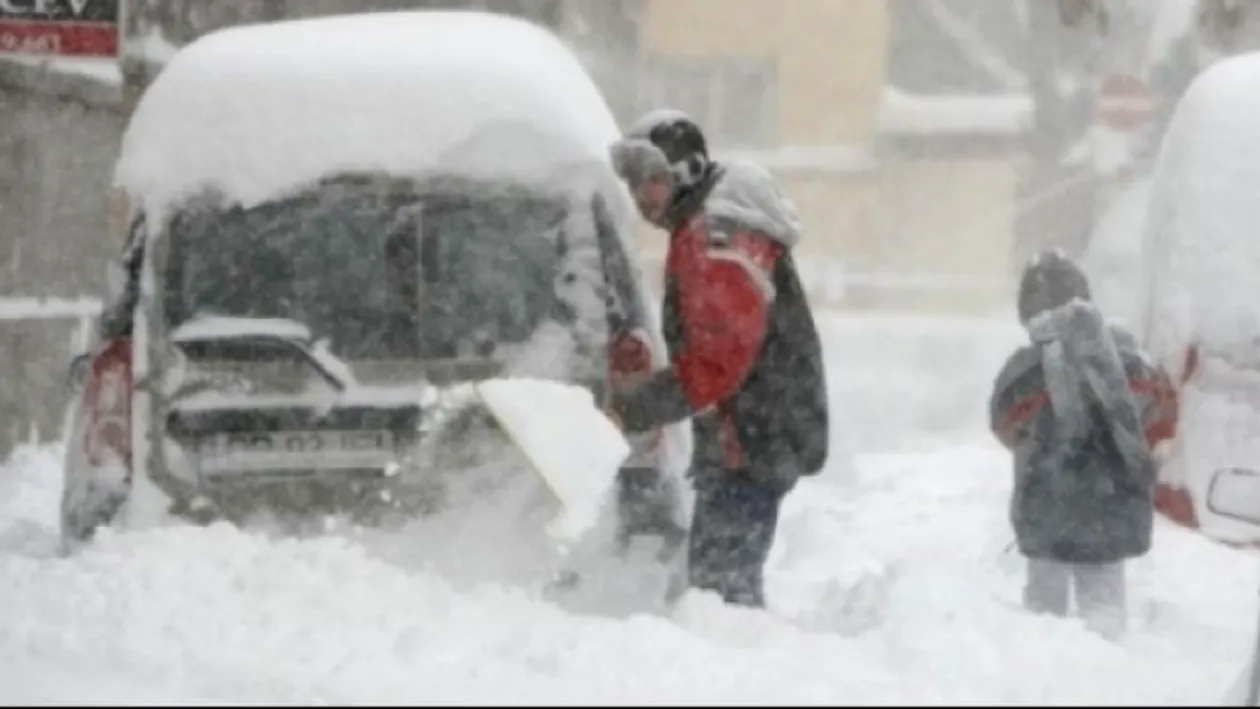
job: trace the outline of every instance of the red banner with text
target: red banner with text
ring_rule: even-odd
[[[11,54],[90,58],[117,58],[121,44],[122,24],[122,0],[0,0],[0,54]]]

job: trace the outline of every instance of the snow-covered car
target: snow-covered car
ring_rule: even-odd
[[[62,536],[79,541],[121,515],[161,512],[202,522],[219,519],[241,522],[260,510],[299,517],[345,512],[375,523],[383,512],[415,516],[442,504],[442,475],[485,463],[496,428],[485,412],[453,400],[458,384],[498,377],[539,378],[584,386],[598,398],[611,382],[664,364],[665,351],[631,247],[636,219],[629,196],[611,169],[608,152],[618,127],[601,94],[576,57],[550,32],[521,20],[477,12],[390,12],[251,25],[213,32],[181,50],[143,95],[125,132],[114,181],[128,200],[122,286],[108,301],[90,358],[82,363],[82,391],[67,444]],[[646,476],[665,491],[651,510],[673,509],[688,444],[685,427],[672,426],[641,442],[622,473]]]
[[[1255,238],[1260,220],[1260,54],[1249,54],[1221,61],[1197,77],[1177,107],[1161,149],[1142,241],[1141,339],[1178,388],[1178,425],[1160,475],[1158,503],[1164,515],[1220,541],[1244,544],[1260,543],[1260,524],[1217,513],[1208,503],[1209,486],[1217,470],[1260,467],[1260,242]]]

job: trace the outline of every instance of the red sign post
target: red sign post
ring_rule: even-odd
[[[1097,93],[1097,111],[1099,120],[1110,129],[1122,133],[1131,133],[1145,126],[1152,118],[1158,109],[1158,98],[1143,80],[1135,76],[1127,74],[1115,74],[1102,81]]]
[[[121,43],[122,23],[122,0],[0,0],[0,55],[10,54],[112,59],[118,56]]]

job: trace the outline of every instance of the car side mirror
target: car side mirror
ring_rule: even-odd
[[[1260,471],[1241,467],[1220,468],[1213,473],[1208,491],[1207,500],[1209,510],[1215,514],[1247,523],[1260,525]]]
[[[87,381],[91,367],[92,357],[90,353],[84,353],[76,356],[71,361],[68,372],[68,383],[72,391],[77,392],[82,391]]]

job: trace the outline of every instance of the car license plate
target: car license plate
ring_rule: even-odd
[[[201,471],[206,474],[287,469],[338,469],[383,466],[393,459],[395,451],[395,435],[387,431],[283,431],[214,435],[203,438],[197,450]]]

